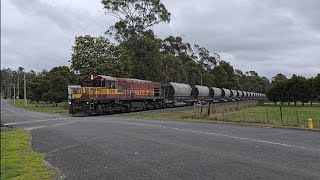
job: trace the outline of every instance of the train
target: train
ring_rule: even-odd
[[[250,92],[225,88],[211,87],[199,85],[192,85],[174,82],[156,82],[144,80],[128,78],[121,78],[104,75],[89,75],[82,81],[81,85],[72,85],[68,86],[68,91],[69,113],[74,116],[81,115],[99,115],[134,111],[175,107],[180,106],[189,106],[201,103],[202,104],[218,102],[240,101],[249,100],[264,100],[266,96],[262,93]]]

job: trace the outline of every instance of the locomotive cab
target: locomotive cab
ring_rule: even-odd
[[[76,85],[71,85],[69,86],[68,87],[68,98],[69,102],[72,100],[76,99],[80,99],[84,93],[85,92],[84,88],[80,87],[82,86]]]

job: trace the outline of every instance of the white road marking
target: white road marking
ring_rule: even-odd
[[[15,114],[13,115],[20,116],[35,117],[47,117],[51,115],[45,114],[34,115],[30,116],[29,114],[33,114],[38,112],[29,112],[31,111],[27,112],[29,111],[23,112],[17,112],[11,109],[7,108],[4,108],[7,110],[13,113]],[[5,113],[1,113],[2,116],[12,116],[12,114]]]
[[[314,151],[320,151],[320,149],[310,148],[302,146],[293,145],[281,143],[269,141],[262,140],[250,138],[241,137],[216,133],[201,131],[187,129],[172,127],[158,125],[148,124],[138,123],[120,122],[110,121],[106,121],[104,122],[121,123],[133,125],[144,126],[156,127],[159,128],[170,129],[180,131],[184,131],[188,132],[197,133],[201,134],[218,136],[244,140],[256,142],[268,144],[283,146],[288,147],[303,149],[306,149]]]
[[[35,127],[23,128],[28,131],[28,130],[32,130],[42,128],[46,126],[37,126]]]
[[[38,122],[52,121],[56,120],[60,120],[69,119],[67,118],[57,118],[53,119],[47,119],[41,120],[27,121],[17,122],[11,123],[7,123],[4,125],[11,125],[24,124]]]
[[[53,127],[54,126],[59,126],[73,123],[77,122],[79,121],[71,121],[73,122],[69,122],[57,124],[49,125]]]
[[[50,127],[58,126],[74,123],[79,121],[74,121],[72,122],[68,122],[64,123],[56,124],[45,126],[39,126],[33,127],[25,128],[25,130],[31,130],[43,128]]]
[[[22,117],[20,116],[27,117],[35,118],[38,117],[49,117],[47,118],[51,117],[55,117],[49,114],[45,114],[43,115],[31,116],[27,114],[29,113],[25,113],[23,114],[14,114],[16,118],[18,115],[20,119]],[[1,116],[6,117],[12,117],[12,114],[9,114],[5,113],[7,114],[1,113]]]
[[[19,113],[8,108],[6,108],[7,110],[14,113],[19,114]]]

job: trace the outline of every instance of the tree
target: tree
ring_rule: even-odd
[[[276,105],[276,102],[278,102],[280,96],[279,94],[279,90],[277,85],[276,84],[272,84],[269,89],[268,89],[266,93],[268,100],[274,102]]]
[[[273,101],[276,105],[276,101],[277,103],[278,101],[282,104],[281,105],[283,104],[283,100],[284,100],[283,96],[285,93],[284,87],[285,81],[286,80],[280,80],[278,81],[273,82],[269,89],[268,88],[266,95],[267,93],[267,98],[271,101]]]
[[[99,74],[115,76],[124,77],[130,77],[132,72],[132,65],[131,54],[123,48],[119,46],[113,44],[106,38],[101,36],[99,37],[94,37],[87,35],[85,36],[80,36],[76,37],[71,60],[71,67],[74,71],[79,72],[81,78],[91,74]]]
[[[287,79],[286,76],[280,73],[276,75],[277,76],[272,77],[272,81],[284,80]]]
[[[116,40],[120,42],[141,37],[150,32],[146,30],[162,22],[170,22],[170,14],[164,5],[158,0],[102,0],[103,7],[106,13],[115,17],[119,20],[115,25],[111,26],[106,33],[115,35]]]
[[[1,71],[1,91],[5,97],[9,96],[11,92],[10,90],[12,86],[13,79],[12,75],[13,77],[13,71],[9,68],[5,69],[4,67]]]
[[[313,107],[313,101],[317,99],[317,92],[315,87],[316,85],[315,78],[311,77],[312,78],[307,79],[307,83],[309,88],[310,96],[311,107],[312,105]]]
[[[236,88],[237,84],[237,83],[233,67],[228,62],[224,61],[220,61],[219,64],[220,67],[224,69],[223,70],[226,72],[227,78],[227,83],[225,87],[225,88],[234,89]],[[216,78],[218,81],[220,80]]]
[[[316,95],[320,103],[320,74],[318,74],[314,79],[313,84],[314,92],[316,92]]]
[[[162,65],[162,56],[160,51],[161,43],[160,41],[151,37],[142,37],[140,38],[135,40],[127,43],[130,43],[130,45],[126,44],[121,44],[121,46],[125,47],[129,47],[128,50],[132,59],[132,77],[140,79],[150,80],[155,81],[159,81],[161,72],[160,73],[160,68]]]
[[[240,89],[246,91],[251,91],[255,92],[266,93],[268,88],[269,88],[270,84],[269,80],[265,77],[260,77],[258,73],[254,71],[249,71],[244,74],[239,70],[235,70],[235,75],[237,84],[237,88],[235,89]]]
[[[213,69],[213,74],[215,78],[215,86],[217,87],[224,88],[228,88],[229,85],[228,80],[228,76],[224,69],[220,66],[218,66]]]
[[[164,58],[163,58],[162,74],[170,81],[185,83],[198,84],[205,84],[202,79],[208,72],[204,68],[198,61],[200,56],[194,56],[194,52],[190,44],[191,43],[184,42],[182,38],[178,36],[176,37],[170,36],[162,41],[162,45],[161,52]],[[213,81],[208,79],[210,77],[206,75],[207,81]],[[200,54],[198,50],[197,55]]]
[[[67,99],[67,94],[68,96],[67,88],[70,83],[70,80],[72,76],[72,72],[70,70],[67,66],[58,66],[60,67],[55,67],[51,70],[50,70],[48,74],[45,78],[45,81],[49,81],[47,82],[49,85],[49,90],[43,94],[43,99],[46,101],[55,102],[57,103],[68,100]]]
[[[176,37],[170,36],[166,38],[162,41],[162,45],[161,52],[164,54],[171,54],[177,57],[182,56],[190,56],[193,52],[190,43],[183,42],[183,39],[179,36]]]
[[[195,62],[196,61],[202,66],[204,70],[209,71],[213,69],[217,64],[217,60],[215,56],[210,55],[210,52],[204,47],[200,47],[199,45],[195,45],[196,51],[196,52],[192,54],[192,57],[195,58]]]
[[[284,86],[283,89],[284,91],[282,95],[282,99],[287,102],[288,102],[288,107],[292,101],[294,101],[296,105],[296,100],[294,99],[293,94],[294,81],[291,79],[287,79],[289,80],[283,80],[284,84],[282,85]]]
[[[20,91],[21,87],[22,89],[23,83],[23,78],[21,78],[21,74],[23,74],[25,69],[23,67],[19,67],[17,73],[17,91],[18,89],[17,94],[17,96],[20,98],[24,97],[23,96],[23,91]]]
[[[50,89],[50,83],[46,77],[42,75],[37,75],[37,76],[30,78],[27,82],[28,86],[27,97],[28,99],[32,99],[34,101],[39,101],[37,102],[44,100],[44,94],[48,92]]]
[[[215,78],[213,74],[209,73],[205,73],[205,75],[204,73],[202,77],[203,85],[207,86],[212,87],[215,85]]]
[[[295,88],[296,88],[299,101],[301,101],[302,105],[303,107],[304,105],[304,103],[309,101],[310,99],[310,86],[309,88],[308,83],[305,77],[299,76],[298,77],[298,84],[295,84]]]

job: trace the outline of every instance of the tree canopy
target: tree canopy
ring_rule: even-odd
[[[291,103],[289,102],[294,102],[295,106],[298,101],[302,103],[303,106],[305,103],[310,101],[312,103],[314,100],[319,99],[320,101],[320,93],[319,89],[320,85],[320,74],[319,74],[314,78],[310,78],[308,79],[302,76],[293,75],[290,79],[284,78],[275,78],[273,82],[267,92],[267,95],[268,99],[274,102],[280,102],[282,105],[285,101],[289,104]]]
[[[116,40],[120,41],[124,41],[141,37],[148,33],[148,29],[162,22],[170,22],[170,14],[164,5],[158,0],[102,0],[102,4],[106,13],[115,17],[119,20],[112,26],[109,29],[106,33],[111,35],[115,35]]]

